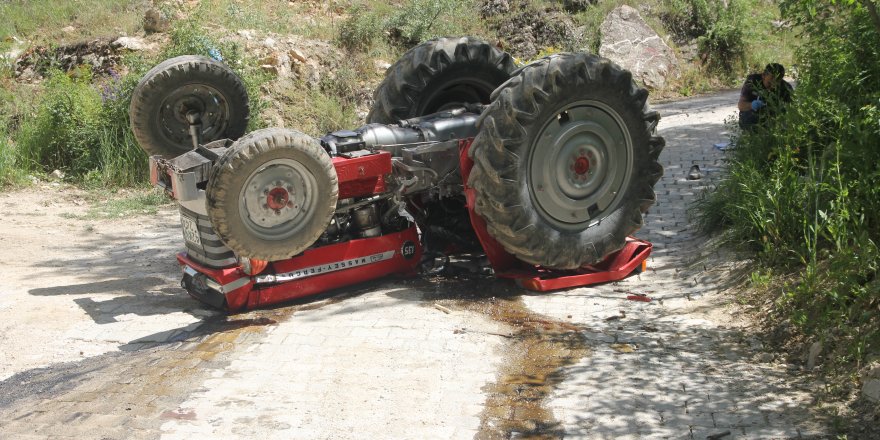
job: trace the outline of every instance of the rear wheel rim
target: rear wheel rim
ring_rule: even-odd
[[[209,141],[217,139],[224,133],[228,125],[230,112],[227,100],[216,88],[205,84],[196,83],[183,85],[173,90],[163,101],[160,108],[159,123],[162,135],[174,145],[191,145],[191,138],[189,130],[190,124],[186,117],[189,112],[194,111],[199,113],[201,122],[201,137],[203,141]]]
[[[602,102],[588,100],[571,103],[555,113],[534,138],[528,162],[528,189],[539,214],[559,229],[571,231],[580,231],[599,221],[619,204],[632,176],[633,146],[624,122],[616,111]]]
[[[317,199],[316,195],[317,179],[302,163],[291,159],[276,159],[263,164],[247,178],[239,196],[239,210],[243,225],[251,234],[260,239],[270,241],[282,240],[290,237],[299,231],[310,219],[316,209]]]

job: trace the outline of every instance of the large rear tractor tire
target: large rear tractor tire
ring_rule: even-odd
[[[664,171],[657,158],[665,144],[655,133],[659,115],[649,110],[647,103],[648,92],[634,83],[631,74],[607,60],[593,55],[579,53],[556,55],[539,60],[525,67],[513,78],[493,93],[491,106],[484,111],[478,123],[479,131],[469,152],[475,164],[468,183],[477,191],[476,212],[485,219],[490,234],[508,251],[524,262],[559,269],[573,269],[598,262],[624,246],[626,237],[643,226],[642,214],[656,201],[653,187]]]
[[[200,115],[201,123],[200,136],[203,144],[220,139],[237,139],[245,133],[249,118],[248,96],[242,80],[227,66],[207,57],[186,55],[169,59],[152,68],[140,81],[134,90],[129,110],[132,130],[140,146],[150,155],[159,155],[170,159],[193,149],[188,113],[196,112]]]
[[[374,103],[367,118],[368,123],[394,124],[401,120],[420,116],[460,106],[466,103],[479,103],[488,104],[493,90],[509,79],[516,66],[511,56],[488,43],[471,37],[456,38],[441,38],[425,42],[411,49],[389,68],[385,78],[374,93]]]
[[[316,140],[304,134],[288,129],[270,128],[253,132],[238,140],[214,165],[206,190],[208,216],[217,234],[238,256],[270,261],[282,260],[300,253],[312,245],[325,231],[335,210],[338,193],[338,179],[330,157]]]

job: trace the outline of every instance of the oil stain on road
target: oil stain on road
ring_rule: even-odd
[[[503,335],[509,342],[503,365],[495,382],[487,385],[483,390],[487,395],[477,439],[540,438],[563,438],[564,432],[559,422],[546,405],[551,394],[565,378],[565,367],[575,364],[589,354],[588,342],[580,326],[546,317],[527,309],[521,298],[523,290],[493,278],[463,279],[448,279],[436,279],[435,293],[426,295],[425,300],[446,307],[471,311],[485,316],[510,328],[510,334]]]

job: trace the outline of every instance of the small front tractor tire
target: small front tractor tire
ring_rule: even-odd
[[[206,191],[208,216],[214,229],[223,242],[240,257],[270,261],[282,260],[298,254],[308,248],[324,233],[335,211],[338,193],[338,178],[330,157],[315,139],[294,130],[275,128],[269,128],[250,133],[233,144],[214,164]]]

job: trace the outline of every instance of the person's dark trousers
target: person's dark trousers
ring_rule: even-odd
[[[739,127],[744,130],[749,130],[753,128],[758,122],[758,116],[755,111],[750,110],[748,111],[739,111]]]

